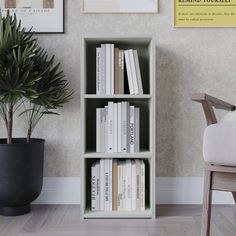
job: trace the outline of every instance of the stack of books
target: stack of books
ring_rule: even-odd
[[[108,105],[103,108],[96,108],[96,152],[103,153],[132,153],[140,151],[140,109],[134,106],[129,104],[129,102],[120,102],[116,103],[112,102],[108,102]]]
[[[145,211],[145,165],[144,161],[139,159],[133,160],[127,159],[123,161],[114,159],[102,159],[92,164],[91,171],[91,207],[92,211]]]
[[[138,54],[137,50],[130,49],[128,50],[122,50],[118,48],[115,48],[114,44],[101,44],[101,47],[96,48],[96,94],[102,95],[125,94],[125,80],[127,77],[128,81],[129,93],[133,95],[143,94],[143,89],[139,61]]]

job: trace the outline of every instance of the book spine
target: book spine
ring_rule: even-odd
[[[100,163],[99,160],[96,164],[96,180],[95,178],[96,184],[96,210],[99,211],[100,209]]]
[[[136,108],[135,106],[134,113],[134,129],[135,127],[134,134],[134,148],[135,150],[133,151],[137,152],[140,152],[140,108]]]
[[[106,67],[105,65],[106,71],[106,95],[111,95],[111,48],[110,44],[106,44]]]
[[[137,187],[136,176],[136,164],[135,160],[132,160],[131,163],[132,167],[132,171],[131,186],[131,207],[132,211],[135,211],[136,209],[136,202],[137,196],[136,197],[137,190],[136,192]]]
[[[106,94],[106,48],[105,44],[102,44],[101,47],[101,94],[104,95]]]
[[[101,110],[103,109],[99,108],[96,108],[96,152],[99,152],[100,154],[101,150],[101,118],[102,114],[101,116]]]
[[[137,76],[135,66],[134,58],[134,54],[132,49],[128,50],[128,51],[130,62],[131,71],[133,83],[134,89],[134,94],[137,95],[139,94],[138,85]]]
[[[127,153],[130,153],[130,106],[128,101],[127,104],[127,126],[126,124],[127,130],[127,142],[126,140],[127,144]]]
[[[141,171],[140,160],[135,160],[136,164],[136,210],[141,210],[140,200],[141,194],[140,195],[141,180],[140,182],[141,176]]]
[[[108,102],[108,109],[107,126],[107,133],[108,149],[108,153],[112,153],[114,152],[113,145],[113,132],[114,134],[113,125],[113,111],[114,103],[112,102]]]
[[[125,61],[127,72],[128,81],[130,94],[133,95],[135,94],[134,89],[132,74],[131,70],[131,66],[129,57],[129,53],[128,50],[126,50],[124,51]]]
[[[100,152],[103,153],[105,152],[105,118],[106,120],[105,115],[105,109],[103,108],[101,108],[101,117],[100,124],[101,122],[100,137],[100,144],[101,148]]]
[[[109,196],[109,211],[112,211],[112,206],[113,198],[112,193],[113,187],[112,182],[113,184],[112,179],[112,172],[113,160],[111,159],[109,159],[109,194],[108,192]]]
[[[120,94],[124,94],[124,50],[119,50],[119,77],[120,81],[119,86],[119,92]]]
[[[115,82],[114,91],[115,94],[119,94],[120,93],[119,89],[120,85],[119,86],[120,82],[120,74],[119,76],[120,68],[120,57],[119,59],[120,55],[119,50],[118,48],[115,48],[114,59],[115,57],[114,62],[115,80],[114,78]]]
[[[131,211],[131,177],[132,179],[131,173],[132,169],[131,171],[131,160],[127,159],[129,160],[126,160],[126,187],[125,185],[126,189],[126,193],[125,197],[126,201],[126,206],[125,210],[130,211]]]
[[[126,180],[127,182],[126,175],[126,165],[124,161],[122,164],[122,210],[126,210],[126,194],[127,196],[126,189],[127,191],[126,186]]]
[[[111,52],[110,61],[111,68],[110,71],[111,69],[110,73],[111,73],[110,77],[111,81],[110,86],[111,86],[110,93],[112,95],[114,95],[115,81],[115,76],[114,72],[115,74],[114,65],[115,58],[114,55],[114,44],[110,44],[110,48]]]
[[[100,161],[100,211],[104,211],[105,207],[104,209],[104,203],[105,203],[104,201],[105,197],[104,192],[105,194],[105,161],[106,160],[102,159]]]
[[[96,48],[96,94],[100,95],[102,94],[101,89],[101,48]]]
[[[140,188],[141,196],[140,202],[141,204],[141,211],[144,211],[145,209],[145,165],[144,161],[141,161],[141,190]]]
[[[118,104],[116,103],[114,103],[113,110],[113,148],[115,153],[119,152],[118,151]]]
[[[130,106],[130,121],[129,126],[130,124],[129,136],[130,138],[129,142],[130,148],[130,153],[134,153],[135,152],[134,137],[135,122],[134,117],[135,114],[134,113],[135,109],[134,106]]]
[[[122,135],[121,133],[122,141],[122,152],[126,153],[127,151],[127,112],[128,108],[127,110],[128,105],[127,102],[123,102],[121,103],[122,109]]]
[[[96,171],[95,164],[93,164],[91,168],[91,203],[92,211],[95,211],[96,209]]]
[[[104,211],[110,211],[109,196],[109,178],[110,166],[109,159],[105,159],[105,184],[104,199]]]
[[[117,211],[118,209],[118,167],[117,160],[113,160],[112,167],[112,209],[113,211]]]
[[[105,136],[104,141],[104,146],[105,152],[108,152],[108,106],[105,106],[104,111],[105,111],[104,114],[104,138]]]
[[[143,94],[143,88],[141,74],[139,61],[138,54],[137,50],[134,50],[134,56],[135,66],[136,72],[138,83],[139,94]]]
[[[123,179],[122,168],[122,164],[120,161],[118,164],[118,190],[117,205],[117,209],[118,211],[122,211],[123,210],[122,205],[122,200],[123,202],[122,196],[123,190],[122,185],[123,187]]]
[[[118,103],[118,116],[117,120],[118,118],[117,122],[117,124],[118,122],[117,127],[118,125],[117,130],[118,128],[117,132],[118,136],[117,134],[118,138],[117,142],[118,144],[117,150],[120,154],[122,151],[122,114],[121,103]]]

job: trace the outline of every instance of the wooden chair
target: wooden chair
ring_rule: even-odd
[[[212,190],[225,191],[232,192],[235,203],[236,201],[236,166],[228,166],[220,165],[220,163],[215,164],[213,163],[209,163],[205,162],[204,187],[202,222],[201,236],[210,236],[211,207],[212,201]],[[207,127],[214,124],[217,124],[217,120],[213,108],[226,110],[230,111],[234,111],[236,108],[235,106],[221,100],[213,97],[206,94],[194,94],[191,100],[201,103],[204,111],[207,123]],[[236,159],[236,152],[235,157]],[[235,142],[236,145],[236,139]]]

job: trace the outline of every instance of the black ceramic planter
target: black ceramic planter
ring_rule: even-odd
[[[29,144],[26,143],[26,139],[13,139],[13,144],[7,145],[5,139],[0,139],[0,215],[11,216],[21,215],[30,212],[30,203],[38,197],[42,189],[43,177],[44,146],[45,141],[41,139],[32,139],[31,143]]]

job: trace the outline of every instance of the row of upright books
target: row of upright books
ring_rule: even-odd
[[[128,102],[120,102],[116,103],[112,102],[108,102],[108,105],[103,108],[96,108],[96,152],[101,153],[134,153],[140,151],[140,109],[132,105]]]
[[[129,94],[136,95],[143,94],[143,88],[140,69],[138,54],[137,50],[130,49],[126,50],[118,49],[120,48],[115,48],[114,44],[101,44],[101,47],[96,48],[96,94],[102,95],[125,94],[125,85],[126,79],[128,80]]]
[[[91,171],[91,207],[92,211],[145,211],[145,164],[143,160],[135,159],[136,160],[126,159],[125,161],[113,159],[101,159],[92,164]]]

